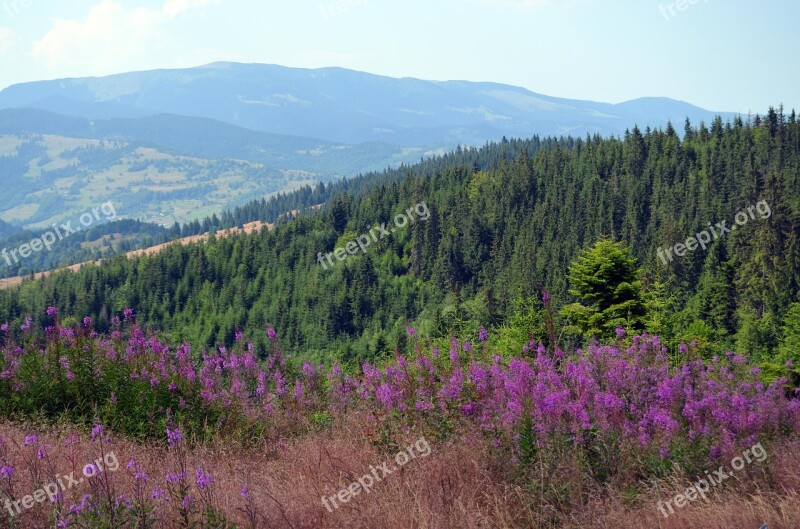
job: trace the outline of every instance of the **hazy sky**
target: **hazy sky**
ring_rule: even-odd
[[[793,0],[598,0],[55,0],[0,0],[0,87],[31,80],[100,75],[136,70],[195,66],[221,60],[270,63],[300,67],[340,66],[390,76],[501,82],[521,86],[543,94],[616,103],[642,96],[669,96],[716,111],[765,112],[770,104],[800,109],[800,72],[798,68],[800,3]]]

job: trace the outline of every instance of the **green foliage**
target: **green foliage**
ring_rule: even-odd
[[[736,350],[760,361],[765,360],[772,356],[777,346],[777,327],[771,314],[767,313],[759,317],[751,307],[743,307],[738,311],[739,329],[735,336],[736,344]]]
[[[126,345],[120,338],[103,344],[79,331],[73,345],[67,345],[61,340],[49,341],[41,354],[24,354],[20,357],[17,375],[20,385],[14,388],[7,381],[0,381],[0,411],[4,416],[25,418],[34,414],[43,418],[67,420],[74,424],[91,425],[97,417],[102,417],[105,425],[136,439],[162,438],[166,427],[164,409],[175,410],[175,419],[185,426],[189,434],[197,439],[208,440],[215,438],[220,430],[252,433],[264,428],[265,424],[253,424],[239,409],[223,407],[219,402],[207,403],[198,391],[183,392],[178,385],[173,391],[164,383],[152,388],[150,376],[143,376],[136,365],[116,361],[116,351],[125,351]],[[14,364],[4,364],[1,369],[15,369]],[[27,348],[36,347],[31,343]]]
[[[786,314],[785,321],[783,328],[783,338],[779,350],[780,356],[785,359],[791,359],[800,361],[800,303],[794,303]]]
[[[770,362],[766,364],[774,376],[785,376],[790,381],[791,387],[795,388],[800,387],[800,303],[794,303],[786,315],[782,329],[782,339],[778,351],[778,355]]]
[[[542,311],[537,308],[537,301],[533,296],[526,298],[518,298],[513,301],[513,307],[510,317],[494,332],[493,343],[505,358],[520,354],[519,347],[532,339],[540,339],[544,334]]]
[[[642,297],[641,272],[636,266],[636,259],[624,244],[607,239],[602,239],[591,248],[580,253],[570,266],[568,279],[572,287],[568,292],[580,300],[562,309],[562,316],[570,322],[570,330],[576,331],[586,337],[612,337],[616,328],[637,329],[642,328],[645,314],[645,304]]]
[[[645,330],[650,334],[661,336],[670,333],[670,321],[669,317],[675,300],[668,293],[667,286],[662,282],[657,280],[643,291],[643,296],[645,311],[646,315],[643,322]]]
[[[571,289],[590,296],[565,310],[576,333],[606,335],[618,324],[660,333],[666,345],[695,340],[702,355],[723,354],[729,348],[767,360],[778,348],[787,311],[800,292],[800,123],[782,116],[773,123],[715,122],[693,128],[682,140],[672,131],[633,130],[623,138],[538,138],[503,141],[478,150],[459,151],[415,164],[249,203],[218,217],[180,227],[181,236],[258,220],[278,221],[273,231],[216,238],[205,244],[172,247],[155,256],[132,259],[117,258],[76,273],[59,273],[0,293],[0,321],[19,326],[28,315],[42,323],[44,309],[51,303],[65,316],[92,316],[99,331],[109,330],[111,316],[130,306],[142,324],[162,331],[173,340],[186,340],[196,349],[218,345],[232,346],[236,329],[256,338],[256,346],[263,350],[265,321],[281,330],[285,352],[327,362],[335,357],[350,364],[395,351],[406,324],[430,329],[433,337],[474,335],[479,324],[494,326],[511,349],[516,338],[545,338],[543,315],[534,316],[542,287],[547,287],[557,308],[571,303],[567,271],[580,253],[608,235],[625,243],[629,253],[595,254],[596,280],[579,270]],[[415,222],[326,270],[317,263],[317,256],[424,200],[431,218]],[[705,229],[708,222],[725,220],[765,199],[773,212],[769,218],[758,218],[702,248],[663,264],[656,253]],[[514,300],[535,300],[520,312]],[[632,263],[632,257],[642,266],[642,285]],[[290,221],[284,212],[298,209],[304,213]]]

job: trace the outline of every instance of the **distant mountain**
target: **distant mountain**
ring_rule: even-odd
[[[0,188],[4,189],[3,202],[0,206],[0,221],[34,230],[81,214],[87,204],[99,204],[112,199],[121,206],[120,215],[167,225],[189,222],[274,193],[320,182],[331,182],[346,176],[416,161],[430,153],[422,149],[401,148],[378,142],[351,145],[316,139],[259,132],[210,119],[166,114],[135,118],[93,119],[61,115],[44,110],[25,108],[0,110]],[[7,225],[0,223],[0,236],[4,235]]]
[[[501,84],[390,78],[337,68],[310,70],[255,64],[217,63],[197,68],[128,73],[100,78],[69,79],[18,84],[0,91],[0,186],[5,192],[0,209],[0,237],[20,237],[19,228],[38,231],[53,223],[77,218],[88,206],[114,201],[122,218],[143,220],[169,227],[198,220],[276,193],[416,161],[454,149],[458,145],[482,145],[489,141],[509,138],[556,135],[619,134],[634,126],[660,128],[670,121],[682,132],[684,119],[711,122],[717,114],[667,98],[644,98],[615,105],[556,98]],[[70,240],[75,256],[105,251],[92,241]],[[25,264],[37,270],[58,263],[42,261]],[[127,240],[102,241],[107,246],[123,242],[133,244],[134,234],[126,234]],[[304,187],[305,198],[311,197],[311,189]]]
[[[670,119],[681,131],[684,119],[709,122],[719,113],[725,120],[735,114],[711,112],[686,103],[666,98],[643,98],[618,104],[610,104],[550,97],[509,85],[460,81],[437,82],[408,78],[398,79],[338,68],[300,69],[271,65],[221,62],[195,68],[124,73],[105,77],[66,79],[17,84],[0,91],[0,108],[35,108],[83,118],[139,118],[165,113],[213,119],[257,131],[349,143],[380,142],[403,146],[478,144],[503,137],[529,137],[535,134],[550,135],[620,134],[633,125],[663,127]]]
[[[14,235],[20,232],[20,229],[0,219],[0,244],[7,237]]]
[[[0,110],[0,136],[54,135],[76,138],[121,141],[168,151],[172,154],[213,159],[240,159],[263,164],[274,170],[292,170],[313,173],[325,180],[371,170],[378,170],[397,163],[418,161],[420,157],[430,154],[422,150],[402,151],[395,146],[378,142],[350,145],[312,138],[267,133],[244,128],[211,119],[164,114],[135,118],[96,119],[70,116],[32,108]]]

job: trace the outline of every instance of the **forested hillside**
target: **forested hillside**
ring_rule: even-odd
[[[0,235],[0,250],[6,250],[6,255],[0,258],[0,278],[23,276],[27,276],[35,272],[53,270],[60,267],[97,260],[136,249],[162,244],[179,235],[181,231],[180,227],[171,230],[154,224],[129,219],[110,222],[91,227],[62,240],[57,240],[48,251],[35,252],[25,259],[14,259],[8,252],[42,236],[42,233],[28,230],[19,230],[10,233],[4,238]],[[0,221],[0,234],[2,233],[2,221]],[[198,223],[198,229],[205,225]]]
[[[322,202],[338,190],[325,208],[253,235],[217,238],[206,244],[173,247],[156,256],[130,260],[121,258],[74,273],[60,273],[0,294],[0,321],[22,322],[25,317],[44,318],[46,306],[53,305],[65,316],[93,316],[98,329],[107,329],[111,317],[130,306],[141,324],[164,330],[174,340],[186,339],[195,346],[232,345],[236,329],[260,337],[265,321],[282,330],[284,349],[308,357],[365,358],[408,347],[406,328],[411,322],[424,335],[443,336],[477,331],[480,326],[494,326],[497,343],[525,328],[540,336],[547,324],[539,309],[542,288],[547,290],[557,308],[574,301],[568,280],[569,265],[581,251],[606,238],[624,242],[636,256],[647,313],[641,325],[671,342],[696,340],[702,354],[735,350],[765,359],[792,337],[789,310],[797,301],[800,276],[800,125],[795,115],[772,110],[764,118],[696,126],[686,123],[683,140],[671,126],[659,131],[633,129],[622,138],[538,139],[493,144],[391,172],[375,175],[251,205],[225,216],[225,223],[249,221],[290,204],[300,208]],[[418,219],[360,253],[324,269],[317,259],[422,202],[430,212],[429,220]],[[770,215],[751,214],[748,222],[683,256],[662,262],[657,253],[723,221],[732,227],[737,214],[761,202],[768,206]],[[559,340],[578,342],[582,336],[565,334]]]
[[[184,224],[246,203],[254,198],[297,189],[307,183],[338,181],[343,176],[411,163],[446,149],[444,145],[401,148],[378,142],[354,145],[258,132],[211,120],[166,114],[144,118],[91,120],[68,117],[34,109],[1,109],[0,114],[0,184],[4,189],[4,201],[0,206],[0,219],[21,228],[36,230],[81,214],[88,208],[113,200],[121,218],[136,219],[167,226],[176,222]]]

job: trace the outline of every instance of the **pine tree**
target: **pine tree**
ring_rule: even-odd
[[[629,248],[622,243],[607,239],[601,239],[591,248],[582,252],[570,265],[568,279],[571,286],[569,293],[580,300],[563,308],[562,314],[570,323],[571,330],[576,330],[585,337],[609,337],[614,335],[615,328],[642,329],[645,313],[640,276],[640,269],[636,267],[636,259]]]

